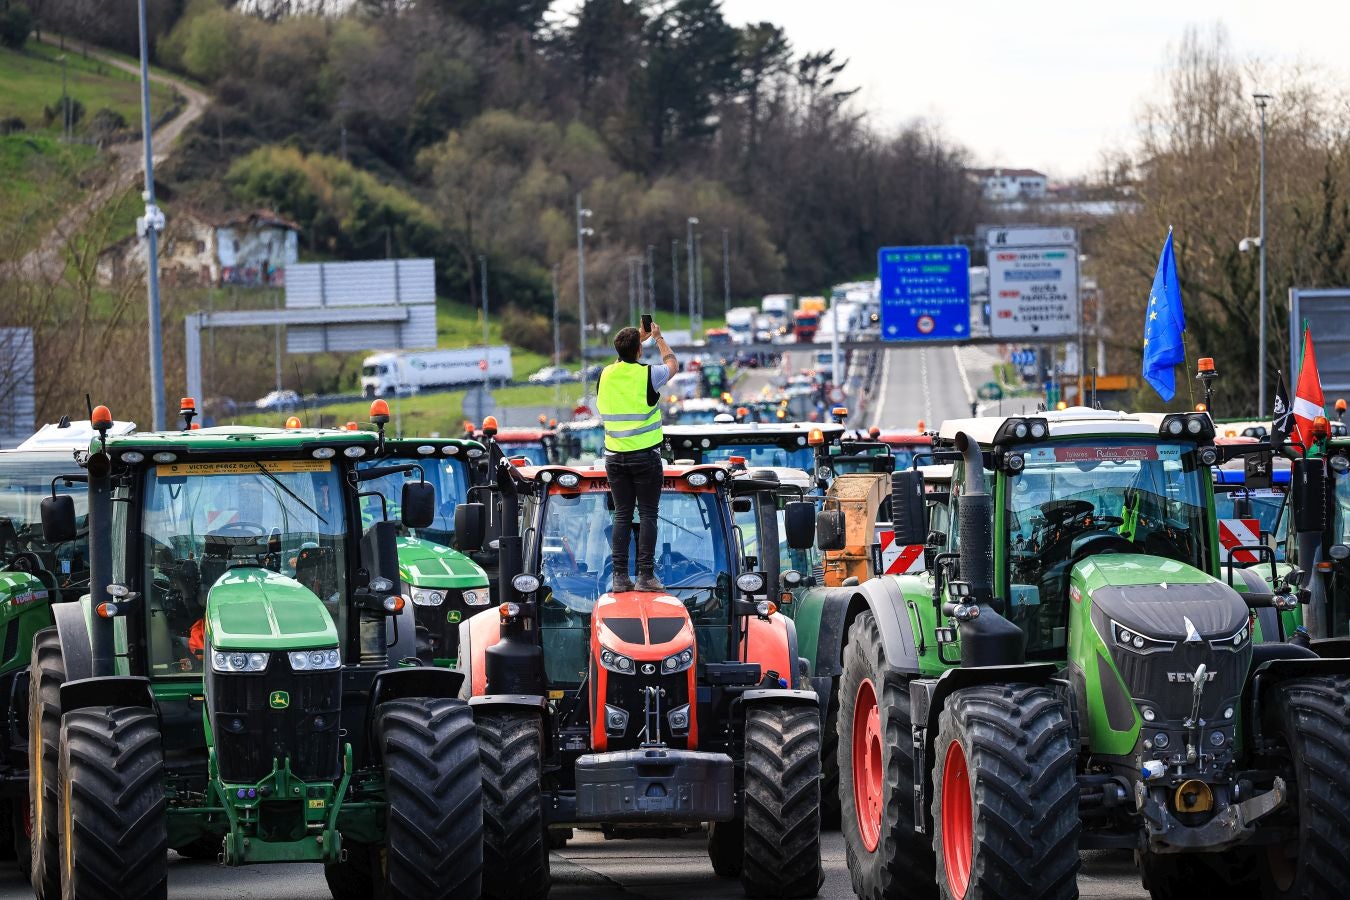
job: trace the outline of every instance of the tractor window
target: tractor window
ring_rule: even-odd
[[[575,633],[543,635],[552,655],[546,652],[550,681],[572,681],[586,666],[588,619],[597,599],[612,587],[612,512],[607,491],[548,495],[537,545],[540,572],[549,592],[540,615],[543,629],[573,629]],[[716,494],[669,491],[662,493],[658,520],[655,573],[670,594],[684,601],[695,626],[718,625],[723,632],[730,620],[726,605],[734,564],[727,556],[728,537]],[[636,537],[630,546],[630,574],[636,575]],[[725,647],[714,652],[713,658],[723,658]],[[701,652],[705,653],[700,628]],[[635,513],[634,533],[639,524]]]
[[[1005,549],[1009,563],[1010,616],[1028,635],[1028,653],[1052,655],[1065,646],[1065,621],[1071,568],[1082,560],[1099,554],[1128,553],[1165,557],[1208,571],[1210,557],[1207,486],[1196,463],[1194,446],[1176,443],[1134,442],[1110,446],[1070,443],[1032,447],[1025,451],[1026,467],[1020,475],[1007,477]]]
[[[456,505],[465,501],[467,490],[466,465],[458,458],[423,458],[416,460],[422,467],[426,480],[434,485],[436,497],[436,515],[430,527],[418,530],[417,536],[450,547],[454,531],[454,514]],[[414,471],[389,475],[363,484],[360,490],[379,492],[385,499],[389,520],[399,521],[402,486],[407,480],[416,480],[419,475]],[[361,497],[362,529],[380,520],[383,509],[377,497]],[[361,462],[359,467],[364,469],[412,461],[383,458]]]
[[[702,463],[727,462],[732,456],[743,457],[748,468],[776,467],[798,469],[809,473],[815,470],[815,456],[812,447],[785,448],[771,443],[767,444],[746,444],[726,445],[704,450],[702,454]]]
[[[40,515],[40,501],[51,494],[54,475],[81,471],[68,454],[49,453],[10,452],[0,454],[0,568],[12,567],[32,573],[50,590],[62,589],[65,599],[74,599],[86,590],[88,581],[87,490],[83,483],[66,486],[57,481],[56,492],[74,496],[78,538],[74,541],[62,544],[48,544],[43,537]]]
[[[1335,509],[1334,534],[1339,536],[1338,540],[1342,543],[1350,543],[1350,477],[1340,476],[1335,479]]]
[[[1215,507],[1216,517],[1221,522],[1220,539],[1225,546],[1230,542],[1222,527],[1223,520],[1240,519],[1256,519],[1259,523],[1259,535],[1252,535],[1263,540],[1267,536],[1274,536],[1277,561],[1284,561],[1284,542],[1288,528],[1288,516],[1284,515],[1286,493],[1282,490],[1270,489],[1248,490],[1215,491]],[[1221,552],[1221,563],[1226,561],[1226,554]]]
[[[316,595],[343,630],[346,528],[342,482],[331,463],[310,460],[268,462],[266,473],[254,462],[204,463],[156,466],[146,474],[142,513],[142,544],[152,673],[159,677],[202,670],[204,616],[211,589],[232,568],[263,568],[290,577]]]

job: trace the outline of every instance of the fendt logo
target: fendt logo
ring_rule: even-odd
[[[1189,672],[1167,672],[1168,682],[1179,683],[1195,683],[1195,673]],[[1210,672],[1205,677],[1206,682],[1213,681],[1217,676],[1218,672]]]

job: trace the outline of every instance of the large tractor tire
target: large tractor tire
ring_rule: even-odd
[[[1343,897],[1350,880],[1350,848],[1345,840],[1350,831],[1350,771],[1344,764],[1345,747],[1350,746],[1350,677],[1337,675],[1296,679],[1277,684],[1264,698],[1265,734],[1279,736],[1289,755],[1282,761],[1294,779],[1291,790],[1294,807],[1283,819],[1297,830],[1297,840],[1268,848],[1255,856],[1261,874],[1264,900],[1294,900],[1298,898]]]
[[[167,847],[166,804],[162,784],[164,764],[158,718],[152,710],[141,707],[92,707],[73,711],[64,715],[60,740],[58,776],[62,799],[59,833],[63,900],[153,900],[167,897]]]
[[[740,877],[743,870],[745,847],[743,818],[739,817],[729,820],[709,823],[707,850],[714,873],[719,877],[731,879]]]
[[[880,630],[871,612],[863,612],[853,621],[845,650],[838,694],[837,738],[841,824],[852,888],[861,900],[888,900],[903,897],[907,900],[930,900],[936,896],[934,881],[935,864],[931,842],[915,830],[914,769],[909,692],[905,678],[887,670]]]
[[[58,826],[59,798],[57,778],[61,724],[60,689],[65,680],[65,666],[56,627],[48,627],[37,632],[34,637],[29,680],[28,716],[29,744],[28,802],[31,825],[31,855],[30,880],[38,900],[57,900],[61,893]]]
[[[814,705],[767,703],[753,705],[745,716],[744,849],[741,879],[747,897],[786,898],[814,898],[823,880],[820,831],[820,795],[821,785],[819,708]]]
[[[1076,775],[1076,743],[1065,702],[1049,687],[1025,684],[989,684],[952,692],[945,702],[934,747],[933,800],[932,808],[938,887],[943,900],[1063,900],[1077,898],[1079,814]]]
[[[483,895],[496,900],[540,900],[548,894],[551,882],[545,818],[542,803],[542,723],[537,713],[485,710],[476,714],[483,781],[484,858]]]
[[[470,708],[459,700],[418,698],[386,701],[377,708],[376,733],[384,764],[386,800],[388,804],[386,845],[380,855],[383,863],[383,897],[393,900],[447,900],[479,897],[483,865],[482,783],[475,725]]]

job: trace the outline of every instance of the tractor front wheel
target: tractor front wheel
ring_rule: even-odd
[[[932,847],[915,828],[914,765],[908,681],[887,669],[880,629],[872,613],[865,610],[853,621],[845,648],[838,694],[837,737],[841,825],[853,891],[862,900],[882,900],[902,896],[919,900],[935,898]]]
[[[1271,900],[1316,897],[1342,897],[1350,880],[1350,854],[1346,850],[1346,835],[1350,833],[1350,771],[1344,764],[1345,747],[1350,746],[1350,676],[1327,676],[1295,679],[1281,683],[1266,695],[1264,723],[1268,734],[1278,735],[1288,752],[1284,765],[1292,768],[1296,840],[1270,846],[1256,856],[1263,883],[1262,897]]]
[[[821,776],[819,706],[770,702],[751,706],[745,720],[744,791],[744,853],[740,880],[747,896],[786,898],[815,897],[823,879],[820,839]]]
[[[383,865],[383,896],[389,900],[427,900],[474,897],[479,895],[483,865],[483,840],[482,785],[476,731],[471,710],[460,700],[420,698],[389,700],[377,707],[376,736],[384,763],[386,800],[388,805],[386,843],[379,855]]]
[[[988,684],[955,691],[945,701],[935,742],[932,809],[938,886],[942,897],[952,900],[991,900],[1016,897],[1025,900],[1077,899],[1079,816],[1074,737],[1065,703],[1051,688],[1026,684]]]
[[[39,630],[34,636],[29,677],[28,715],[29,746],[28,801],[31,826],[30,855],[30,880],[38,900],[57,900],[61,893],[58,819],[59,805],[57,778],[61,724],[60,688],[65,680],[65,666],[58,633],[54,626]]]
[[[157,715],[144,707],[92,707],[72,711],[63,717],[59,747],[58,781],[61,799],[59,836],[63,900],[167,898],[167,845],[166,806],[162,783],[164,763]]]
[[[538,714],[509,711],[481,710],[476,715],[483,781],[484,860],[483,895],[496,900],[542,900],[548,893],[551,884],[547,831],[542,802],[542,723]]]

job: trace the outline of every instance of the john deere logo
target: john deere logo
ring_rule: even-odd
[[[289,705],[289,694],[285,691],[273,691],[269,696],[269,704],[272,709],[286,709]]]
[[[461,622],[461,612],[457,610],[451,610],[447,612],[446,621],[451,624],[455,624]]]

